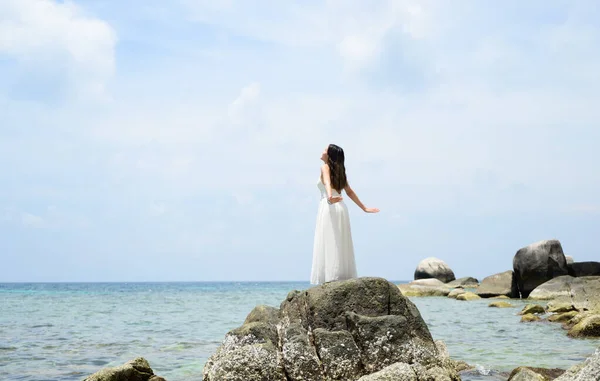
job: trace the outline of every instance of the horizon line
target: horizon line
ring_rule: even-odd
[[[147,280],[145,281],[0,281],[0,284],[92,284],[96,283],[100,284],[123,283],[140,283],[138,284],[147,283],[310,283],[309,279],[301,281],[299,280],[192,280],[194,281],[186,280],[151,281]],[[393,280],[380,277],[379,278],[385,279],[391,282],[404,282],[408,280]]]

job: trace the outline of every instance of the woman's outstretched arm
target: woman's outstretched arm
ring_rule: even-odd
[[[327,199],[330,204],[336,203],[341,201],[343,197],[339,196],[332,196],[332,192],[330,172],[329,166],[325,163],[321,168],[321,174],[323,182],[326,188],[327,195]]]
[[[350,186],[349,183],[345,188],[346,193],[350,199],[351,199],[364,211],[368,213],[375,213],[379,212],[379,209],[375,208],[369,208],[364,205],[360,200],[357,195],[354,191]]]

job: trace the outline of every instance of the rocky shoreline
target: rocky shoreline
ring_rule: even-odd
[[[521,312],[523,322],[535,322],[544,321],[561,323],[571,337],[600,337],[600,262],[576,262],[564,255],[561,243],[557,240],[547,240],[534,243],[518,250],[513,259],[513,269],[486,277],[479,283],[471,277],[445,282],[450,277],[454,280],[454,273],[446,263],[436,258],[428,258],[419,263],[415,272],[415,279],[412,283],[398,285],[403,295],[411,297],[444,296],[461,301],[477,300],[483,298],[498,298],[528,300],[538,306],[535,312]],[[489,307],[512,307],[509,301],[489,303]]]
[[[564,255],[560,241],[550,240],[535,243],[518,250],[513,259],[513,269],[486,277],[480,282],[473,277],[456,278],[449,266],[438,258],[427,258],[417,265],[414,282],[396,285],[382,278],[362,278],[328,283],[302,291],[292,290],[278,308],[258,306],[251,311],[242,325],[226,334],[222,344],[206,363],[202,377],[202,381],[310,381],[314,380],[375,381],[399,380],[416,381],[457,381],[470,372],[471,366],[450,356],[444,343],[433,338],[419,311],[408,297],[446,297],[456,299],[458,304],[472,300],[490,299],[489,307],[500,308],[514,307],[510,299],[531,300],[530,304],[514,314],[521,315],[521,321],[530,324],[543,321],[561,324],[572,338],[600,337],[600,266],[595,262],[576,262]],[[600,381],[600,349],[584,362],[568,370],[520,367],[505,375],[509,381]],[[160,381],[165,379],[155,375],[146,360],[138,358],[120,367],[104,369],[83,381]]]

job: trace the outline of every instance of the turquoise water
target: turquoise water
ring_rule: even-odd
[[[170,381],[199,380],[206,360],[216,349],[227,331],[240,325],[250,310],[257,304],[278,306],[290,290],[310,288],[309,283],[245,283],[186,283],[0,284],[0,380],[40,381],[45,380],[79,380],[103,367],[119,365],[137,356],[142,356],[148,359],[155,372]],[[519,323],[518,309],[495,309],[486,307],[489,301],[462,302],[446,298],[411,298],[417,305],[435,338],[446,341],[452,357],[477,365],[480,371],[464,376],[464,380],[503,380],[498,372],[507,372],[520,365],[566,368],[581,361],[600,344],[599,340],[577,340],[568,338],[558,324],[541,323],[527,324]]]

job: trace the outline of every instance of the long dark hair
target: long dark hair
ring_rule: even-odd
[[[330,144],[327,150],[328,160],[327,164],[328,164],[330,171],[330,178],[332,187],[339,192],[347,186],[347,180],[345,168],[345,157],[344,152],[342,148],[334,144]]]

